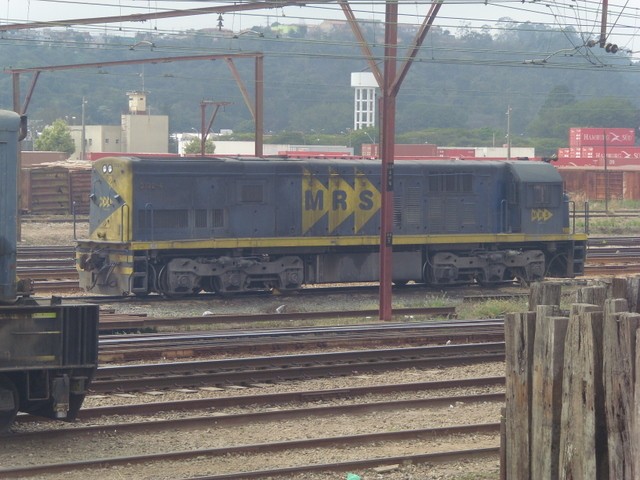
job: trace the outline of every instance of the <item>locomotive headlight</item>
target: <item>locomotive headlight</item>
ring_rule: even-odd
[[[107,165],[103,165],[102,167],[102,171],[103,173],[107,173]]]
[[[110,175],[113,171],[113,167],[110,163],[107,167],[107,170]]]

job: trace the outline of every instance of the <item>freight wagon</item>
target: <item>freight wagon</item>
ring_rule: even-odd
[[[98,333],[98,307],[94,305],[65,305],[55,304],[41,305],[29,297],[28,281],[17,282],[16,275],[18,132],[26,133],[26,125],[16,113],[7,111],[0,111],[0,208],[0,431],[8,429],[19,411],[57,419],[74,419],[79,409],[97,367]]]
[[[224,294],[273,289],[292,292],[307,284],[378,281],[381,192],[380,162],[371,160],[223,158],[147,159],[114,157],[97,160],[93,169],[89,237],[78,241],[76,257],[81,286],[89,292],[112,295],[160,293],[169,296],[191,295],[203,290]],[[397,161],[394,168],[393,255],[393,281],[399,285],[412,281],[441,286],[469,283],[496,284],[516,278],[528,283],[547,276],[570,277],[584,273],[586,234],[576,233],[569,223],[569,202],[563,191],[562,178],[553,166],[540,162],[484,162],[451,160],[425,162]]]

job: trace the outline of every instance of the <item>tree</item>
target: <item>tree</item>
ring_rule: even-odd
[[[593,127],[610,128],[623,127],[632,128],[637,125],[640,118],[640,110],[629,102],[622,99],[611,97],[603,97],[584,101],[571,103],[554,108],[542,109],[529,127],[529,133],[535,137],[558,138],[566,139],[570,127]]]
[[[35,141],[34,148],[38,151],[56,151],[63,152],[69,155],[73,154],[76,150],[74,142],[67,124],[63,119],[57,119],[52,124],[45,127]]]
[[[193,137],[186,144],[184,148],[184,153],[187,155],[201,154],[201,139],[197,137]],[[208,137],[205,142],[205,154],[215,154],[215,145],[212,139]]]

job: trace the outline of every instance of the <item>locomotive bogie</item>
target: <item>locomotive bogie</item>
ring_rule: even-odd
[[[82,286],[92,292],[109,294],[158,292],[168,295],[188,295],[202,290],[229,293],[257,290],[296,290],[305,284],[376,281],[379,273],[381,187],[379,162],[362,160],[221,158],[214,161],[202,158],[174,160],[164,159],[108,158],[95,162],[89,238],[78,242],[77,261]],[[586,235],[572,233],[560,175],[551,165],[535,162],[404,161],[395,163],[393,201],[393,281],[400,284],[412,281],[443,285],[476,282],[492,284],[513,278],[531,282],[547,276],[571,277],[583,273]]]

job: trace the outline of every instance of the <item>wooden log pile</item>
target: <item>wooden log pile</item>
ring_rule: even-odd
[[[505,323],[506,357],[506,399],[501,473],[506,480],[584,479],[601,480],[640,480],[640,380],[636,381],[636,373],[640,368],[640,312],[640,277],[628,278],[614,278],[609,284],[582,288],[575,293],[575,301],[567,312],[560,309],[561,284],[550,282],[537,283],[531,286],[528,312],[507,315]]]

